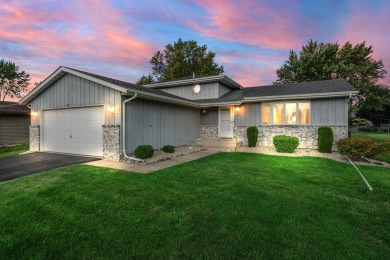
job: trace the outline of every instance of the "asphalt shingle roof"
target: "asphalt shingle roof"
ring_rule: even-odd
[[[95,78],[102,80],[115,85],[129,89],[133,89],[139,91],[158,95],[173,98],[191,102],[193,102],[194,101],[190,100],[171,94],[157,89],[145,87],[131,83],[99,75],[79,70],[78,69],[68,68],[69,69],[76,71]]]
[[[27,115],[30,113],[30,109],[26,106],[22,105],[18,105],[17,102],[13,102],[3,101],[1,102],[0,103],[0,114],[14,114],[23,115]]]
[[[335,80],[314,81],[308,82],[292,83],[280,85],[271,85],[245,88],[243,92],[243,97],[254,97],[277,96],[301,95],[303,94],[314,94],[327,93],[342,92],[357,91],[348,83],[342,79],[337,79]]]
[[[202,104],[222,103],[243,101],[244,98],[248,98],[280,96],[306,95],[309,94],[321,94],[343,92],[352,92],[357,90],[344,80],[342,79],[317,81],[293,83],[278,85],[272,85],[252,87],[248,87],[243,89],[233,90],[226,94],[218,98],[195,100],[191,100],[184,98],[153,88],[146,87],[115,79],[87,72],[75,69],[69,68],[70,69],[101,80],[129,89],[133,89],[142,92],[149,93],[195,103]],[[185,78],[181,78],[180,80]]]

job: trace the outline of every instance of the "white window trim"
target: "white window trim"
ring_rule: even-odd
[[[287,101],[282,101],[266,102],[262,102],[261,105],[261,125],[273,125],[283,126],[304,125],[311,125],[311,119],[312,111],[311,100],[289,100]],[[286,104],[289,103],[296,103],[296,112],[298,112],[298,114],[297,119],[295,124],[287,124],[286,121],[286,115],[285,117],[286,109]],[[310,113],[309,122],[308,124],[301,124],[299,118],[299,103],[309,103],[309,109]],[[276,104],[283,104],[283,123],[281,124],[274,124],[273,121],[273,105]],[[270,105],[270,123],[263,123],[263,106],[265,106],[266,105]]]

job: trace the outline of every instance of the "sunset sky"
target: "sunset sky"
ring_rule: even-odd
[[[76,0],[58,1],[20,0],[16,1],[0,0],[0,58],[14,62],[31,75],[32,83],[44,79],[57,68],[62,65],[80,69],[131,82],[137,81],[141,75],[150,72],[149,60],[157,50],[162,50],[166,44],[175,42],[180,36],[183,40],[192,39],[216,53],[216,62],[225,67],[225,73],[244,86],[255,86],[269,84],[276,79],[275,70],[280,67],[287,58],[290,49],[298,50],[310,39],[326,42],[338,42],[343,45],[347,40],[355,44],[364,41],[373,46],[375,59],[382,59],[386,69],[390,72],[390,1],[361,1],[357,0],[345,1],[341,0],[315,1],[242,1],[198,0],[142,1]],[[390,86],[390,75],[382,82]]]

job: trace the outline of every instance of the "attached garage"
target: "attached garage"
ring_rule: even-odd
[[[42,150],[43,151],[57,152],[66,153],[99,156],[103,156],[103,135],[102,126],[104,123],[104,110],[102,105],[97,107],[72,108],[66,109],[60,109],[44,110],[42,116]]]

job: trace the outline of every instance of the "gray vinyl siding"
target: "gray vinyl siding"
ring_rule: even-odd
[[[257,126],[261,124],[261,103],[245,103],[240,106],[240,111],[238,112],[235,111],[236,119],[235,126]]]
[[[348,98],[333,98],[331,99],[317,99],[311,100],[311,109],[312,113],[311,116],[311,125],[348,125]]]
[[[29,142],[29,134],[30,116],[21,116],[13,115],[8,116],[4,115],[5,116],[0,116],[0,144],[20,144]]]
[[[219,93],[218,97],[220,97],[230,92],[232,90],[230,89],[224,85],[220,83],[219,84]]]
[[[193,85],[188,85],[175,87],[163,88],[159,88],[159,90],[178,96],[188,99],[193,100],[205,99],[218,98],[223,95],[229,92],[231,90],[222,84],[221,86],[219,82],[213,82],[211,83],[204,83],[200,84],[201,88],[201,91],[197,94],[193,92]]]
[[[87,106],[100,105],[104,105],[114,107],[115,114],[113,115],[105,108],[105,124],[107,125],[120,124],[121,106],[121,93],[118,91],[71,74],[67,74],[61,78],[37,97],[30,103],[32,112],[38,112],[37,117],[31,117],[31,125],[40,125],[40,120],[41,110],[46,109]]]
[[[200,124],[203,125],[218,125],[218,107],[211,107],[213,108],[201,109],[200,112]],[[205,113],[203,113],[203,110],[205,110]]]
[[[191,143],[200,137],[200,113],[198,109],[160,102],[147,100],[138,98],[126,104],[126,149],[128,153],[132,153],[137,146],[144,144],[150,144],[156,149],[163,147],[165,145],[172,145],[177,146]]]

